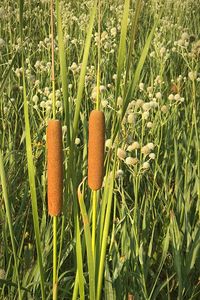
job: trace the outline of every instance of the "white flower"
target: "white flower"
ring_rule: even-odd
[[[150,166],[149,162],[144,162],[142,166],[143,169],[149,169],[150,167]]]
[[[45,101],[41,101],[40,106],[41,108],[45,108],[46,106],[46,102]]]
[[[144,83],[141,82],[139,85],[139,88],[142,92],[144,89]]]
[[[131,146],[132,146],[133,150],[135,149],[139,149],[140,147],[139,143],[136,141],[134,142],[133,142]]]
[[[142,108],[145,112],[146,111],[150,110],[151,106],[150,108],[150,103],[149,102],[145,102],[142,106]]]
[[[172,94],[171,93],[168,97],[168,98],[170,101],[174,100],[174,95]]]
[[[138,99],[136,102],[136,104],[138,107],[142,107],[142,106],[144,102],[142,99]]]
[[[122,160],[125,159],[126,155],[126,151],[121,148],[118,148],[117,153],[118,158]]]
[[[122,177],[124,174],[123,170],[119,169],[118,171],[117,169],[116,176],[117,177]]]
[[[112,29],[111,27],[110,33],[111,31],[111,35],[115,37],[117,33],[117,30],[114,26]]]
[[[179,101],[181,97],[180,98],[180,94],[176,94],[174,97],[174,100]]]
[[[194,80],[197,78],[197,72],[196,71],[192,71],[188,73],[188,75],[189,79],[193,81]]]
[[[75,140],[75,144],[78,145],[80,144],[80,138],[76,138]]]
[[[65,134],[67,131],[67,127],[68,126],[64,125],[63,124],[62,129],[63,134]]]
[[[107,100],[103,100],[102,99],[101,104],[103,108],[107,107],[108,103],[108,101]]]
[[[149,157],[154,160],[155,158],[155,153],[151,153],[150,152]]]
[[[134,113],[130,113],[128,116],[127,120],[129,124],[133,124],[135,121],[135,114]]]
[[[76,63],[74,62],[73,62],[70,68],[72,71],[76,71],[78,67]]]
[[[181,41],[182,39],[184,41],[189,39],[189,34],[187,32],[183,32],[185,33],[182,33],[181,37]]]
[[[162,96],[161,92],[157,92],[155,96],[156,96],[157,99],[161,99],[162,97]]]
[[[149,112],[147,111],[146,111],[142,113],[142,118],[145,120],[147,120],[149,116]]]
[[[36,95],[34,95],[32,99],[33,102],[37,104],[37,103],[39,99],[40,98]]]
[[[148,122],[147,124],[147,128],[152,128],[153,124],[152,122]]]
[[[154,144],[152,143],[148,143],[147,146],[150,150],[153,150],[154,148]]]
[[[105,142],[105,147],[111,149],[112,147],[112,140],[111,139],[107,139]]]
[[[150,148],[146,145],[141,148],[141,153],[145,155],[145,156],[149,154],[150,152]]]
[[[61,107],[61,101],[56,101],[56,107],[59,108]]]
[[[161,107],[161,111],[164,113],[167,113],[168,109],[166,105],[164,105]]]
[[[166,48],[165,47],[161,47],[160,52],[161,58],[166,51]]]
[[[129,165],[134,165],[138,163],[138,159],[136,158],[131,157],[127,157],[125,161],[126,164]]]

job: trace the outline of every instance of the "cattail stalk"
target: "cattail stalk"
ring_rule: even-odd
[[[51,45],[52,63],[51,70],[52,92],[52,98],[53,106],[52,104],[53,112],[53,120],[48,122],[47,136],[48,158],[48,210],[50,215],[53,216],[53,300],[57,300],[58,286],[57,256],[57,216],[60,215],[62,209],[63,191],[63,175],[62,168],[63,170],[62,161],[63,161],[62,154],[62,132],[61,123],[59,120],[55,120],[56,116],[56,108],[55,101],[56,103],[55,90],[55,80],[54,57],[54,0],[51,0]]]
[[[48,211],[51,216],[53,216],[53,300],[57,300],[57,287],[58,283],[57,264],[57,218],[61,213],[62,209],[63,195],[63,172],[62,141],[62,131],[61,122],[58,120],[48,120],[47,137],[47,165],[48,187]]]

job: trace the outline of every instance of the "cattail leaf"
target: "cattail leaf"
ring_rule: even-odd
[[[56,10],[57,22],[58,42],[59,55],[60,65],[60,73],[62,85],[62,89],[64,104],[64,109],[65,113],[64,122],[67,126],[67,140],[69,145],[70,145],[71,127],[70,121],[71,119],[71,115],[69,103],[68,94],[68,73],[66,56],[65,49],[63,32],[62,27],[62,20],[60,10],[60,1],[56,0]]]
[[[119,94],[121,78],[122,72],[123,72],[124,64],[126,56],[126,40],[128,25],[128,19],[130,3],[130,0],[125,0],[124,4],[124,8],[123,15],[121,23],[121,32],[119,46],[117,64],[117,74],[116,89],[116,93],[115,97],[117,100],[117,98]],[[117,105],[117,102],[116,103]]]

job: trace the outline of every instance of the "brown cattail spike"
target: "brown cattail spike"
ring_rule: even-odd
[[[96,110],[94,110],[90,113],[89,122],[89,131],[88,154],[88,183],[89,187],[93,190],[97,190],[101,188],[104,174],[104,156],[105,134],[105,120],[104,113],[100,111]]]
[[[63,194],[63,166],[62,143],[62,133],[61,122],[58,120],[48,120],[47,137],[47,165],[48,187],[48,211],[51,216],[58,216],[61,212],[62,208]]]

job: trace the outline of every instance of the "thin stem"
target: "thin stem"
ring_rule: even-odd
[[[93,191],[93,203],[92,218],[92,249],[94,260],[95,262],[95,251],[96,237],[95,239],[96,231],[96,220],[97,204],[97,191]]]
[[[52,62],[51,71],[52,89],[52,99],[53,115],[53,119],[55,119],[56,115],[56,108],[55,101],[56,103],[55,90],[55,76],[54,59],[54,0],[51,0],[51,48]]]
[[[98,3],[98,46],[97,65],[98,63],[97,70],[97,92],[96,105],[96,109],[99,110],[100,110],[100,65],[101,53],[100,49],[101,45],[101,13],[100,15],[101,11],[101,1],[99,0]]]
[[[57,216],[54,216],[53,219],[53,300],[57,300],[57,292],[58,282],[57,265]]]

